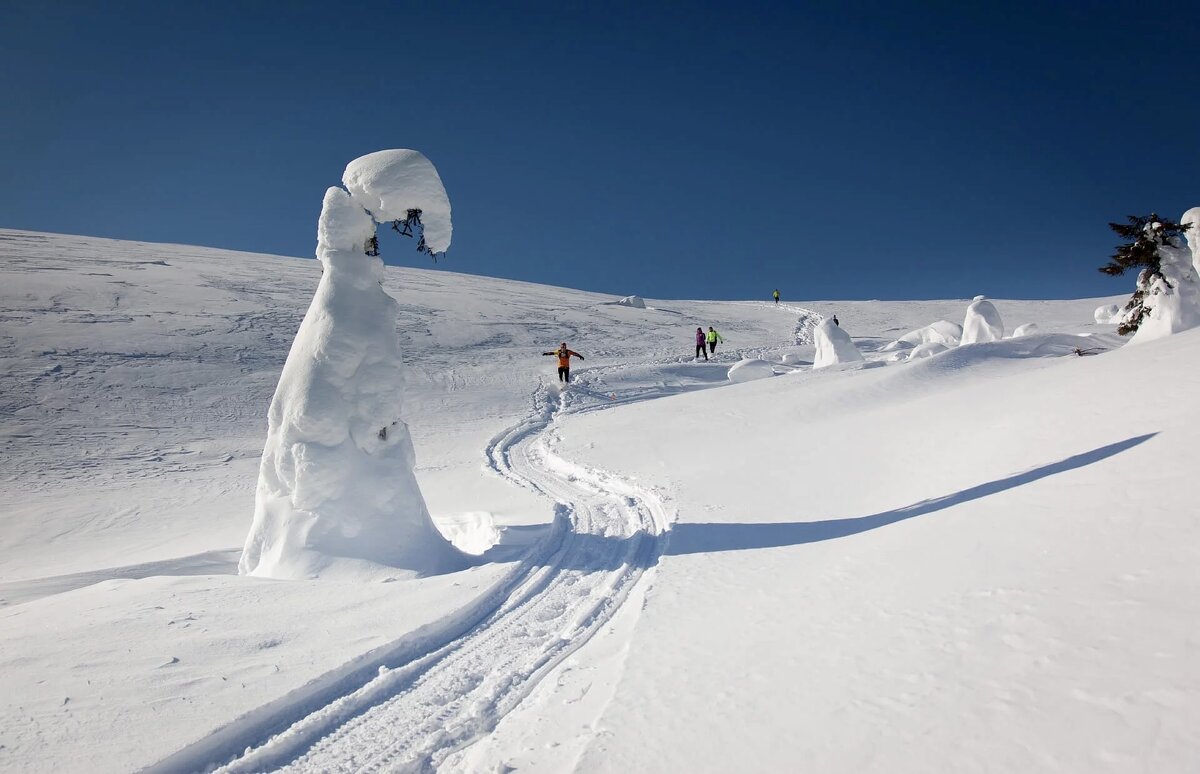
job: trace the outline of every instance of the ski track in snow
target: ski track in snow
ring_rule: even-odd
[[[576,466],[555,454],[555,423],[559,415],[604,409],[617,403],[577,382],[564,390],[541,384],[533,395],[533,410],[523,421],[495,437],[486,449],[487,466],[499,476],[556,500],[556,519],[550,534],[526,557],[496,606],[472,630],[397,668],[380,667],[377,677],[314,711],[302,712],[279,734],[253,742],[243,755],[219,767],[220,772],[283,771],[433,771],[447,755],[485,735],[567,656],[574,652],[607,622],[662,553],[672,512],[660,496],[606,473]],[[215,764],[229,745],[213,750]],[[285,716],[270,725],[278,729],[289,722]]]
[[[424,648],[398,645],[371,665],[357,665],[348,679],[331,679],[326,690],[258,713],[242,730],[226,729],[158,763],[151,772],[197,767],[222,772],[297,771],[348,772],[434,772],[446,757],[485,736],[550,673],[608,622],[662,554],[674,513],[666,497],[605,472],[576,465],[555,454],[557,420],[564,415],[586,413],[721,384],[647,388],[618,395],[593,389],[594,383],[629,366],[602,366],[584,369],[567,388],[542,382],[532,394],[532,409],[520,422],[493,437],[484,451],[486,468],[510,482],[555,500],[555,519],[550,531],[486,599],[483,609],[449,617],[443,628],[423,638]],[[798,314],[797,337],[822,317],[808,309],[779,305],[780,311]],[[463,620],[476,622],[464,632]]]

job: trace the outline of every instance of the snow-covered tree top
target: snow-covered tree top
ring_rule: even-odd
[[[342,180],[354,201],[368,211],[378,223],[406,219],[409,210],[420,210],[425,242],[431,252],[438,253],[446,251],[451,243],[452,227],[450,202],[439,175],[432,163],[417,150],[396,149],[375,152],[354,160],[347,165]]]

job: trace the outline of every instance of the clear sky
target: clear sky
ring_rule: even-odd
[[[1098,274],[1116,241],[1105,223],[1154,210],[1172,219],[1200,201],[1200,106],[1194,13],[1174,5],[1079,3],[712,3],[204,2],[0,3],[0,226],[311,257],[321,199],[350,159],[377,150],[403,146],[425,152],[443,176],[454,208],[455,240],[440,268],[650,298],[766,298],[776,286],[786,299],[997,297],[1062,298],[1128,293],[1134,280]],[[388,263],[432,267],[397,236],[380,231]]]

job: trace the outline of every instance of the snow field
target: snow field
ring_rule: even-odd
[[[271,581],[226,575],[90,581],[227,564],[248,523],[264,407],[316,276],[313,263],[205,250],[0,231],[0,300],[7,315],[0,352],[11,367],[4,434],[6,529],[0,535],[0,588],[15,596],[0,612],[0,663],[6,678],[0,765],[13,770],[173,770],[228,761],[232,771],[286,765],[316,769],[635,770],[648,760],[677,762],[680,770],[805,768],[878,771],[1178,768],[1197,748],[1198,677],[1186,652],[1196,617],[1196,528],[1187,481],[1197,382],[1195,333],[1085,359],[1071,354],[1081,343],[1113,349],[1112,327],[1091,322],[1097,302],[994,302],[1007,319],[1035,322],[1044,333],[959,348],[916,362],[883,366],[895,337],[963,314],[967,301],[774,304],[652,300],[644,309],[613,304],[611,297],[440,272],[386,270],[408,371],[404,410],[417,449],[416,473],[434,519],[476,547],[499,534],[482,567],[413,582],[358,584]],[[870,368],[812,370],[814,321],[836,312]],[[1111,410],[1131,372],[1156,375],[1164,401],[1131,411]],[[745,359],[781,362],[786,355],[800,366],[778,377],[730,385],[729,367]],[[544,350],[562,340],[589,358],[560,393]],[[693,329],[713,324],[732,341],[711,363],[690,363]],[[97,400],[101,386],[123,393],[120,403]]]

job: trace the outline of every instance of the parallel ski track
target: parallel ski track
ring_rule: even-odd
[[[474,629],[395,669],[381,667],[376,678],[312,712],[297,718],[284,730],[221,767],[218,771],[433,772],[445,757],[487,733],[553,669],[604,625],[663,551],[670,515],[662,501],[653,493],[605,473],[575,466],[554,453],[555,423],[560,414],[599,410],[607,405],[574,400],[569,388],[563,395],[542,384],[533,394],[533,410],[523,421],[495,437],[486,448],[487,467],[508,480],[546,495],[556,502],[555,528],[524,562],[509,591]]]

